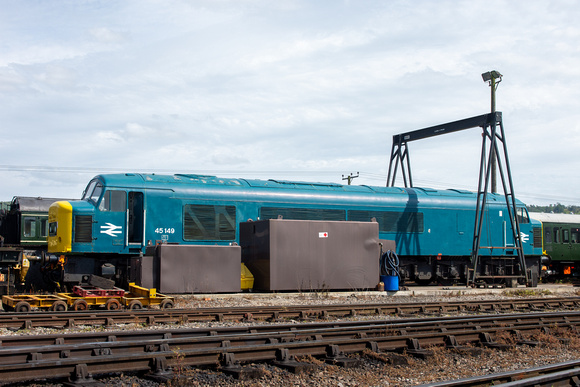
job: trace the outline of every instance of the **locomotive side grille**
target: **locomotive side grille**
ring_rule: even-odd
[[[88,215],[75,215],[74,241],[77,243],[88,243],[92,242],[92,216]]]
[[[541,228],[533,228],[533,239],[534,237],[533,243],[533,247],[536,248],[541,248],[542,246],[542,241]]]

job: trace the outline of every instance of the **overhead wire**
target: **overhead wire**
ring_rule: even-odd
[[[192,170],[148,169],[142,168],[112,167],[46,166],[14,165],[0,165],[0,171],[15,172],[73,173],[123,173],[127,172],[144,173],[165,173],[172,174],[176,173],[205,174],[221,174],[245,176],[278,176],[282,175],[303,176],[341,176],[345,171],[333,170],[248,170],[244,171],[236,170],[222,170],[218,169],[198,170]],[[544,202],[578,204],[580,199],[561,195],[557,196],[535,192],[534,193],[518,191],[516,195],[520,198],[527,198]],[[447,189],[451,188],[475,191],[475,187],[463,184],[458,184],[426,179],[416,179],[414,185],[417,187],[427,187],[437,189]],[[367,180],[386,183],[386,175],[370,172],[359,172],[361,177]]]

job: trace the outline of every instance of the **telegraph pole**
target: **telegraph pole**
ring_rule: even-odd
[[[496,111],[496,99],[495,92],[498,86],[502,79],[502,75],[496,70],[493,70],[482,74],[483,81],[488,83],[491,89],[491,112],[493,115]],[[491,193],[497,193],[497,177],[496,173],[497,167],[497,156],[493,147],[491,150],[492,155],[491,156],[490,169],[491,167]],[[495,126],[495,122],[491,124]]]
[[[351,185],[351,181],[355,178],[360,177],[359,172],[357,172],[355,176],[352,172],[349,176],[342,175],[342,180],[348,180],[348,185]]]

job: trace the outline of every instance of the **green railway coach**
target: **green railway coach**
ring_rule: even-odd
[[[580,215],[570,214],[536,213],[530,212],[530,217],[541,222],[542,226],[543,252],[545,257],[543,265],[543,273],[545,277],[558,278],[576,277],[580,276]]]

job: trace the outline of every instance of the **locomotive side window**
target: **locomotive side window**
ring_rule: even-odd
[[[236,226],[236,210],[235,206],[210,205],[198,205],[190,204],[184,206],[183,220],[184,240],[213,240],[226,241],[235,240]]]
[[[267,219],[276,219],[280,215],[283,219],[302,220],[313,220],[336,221],[344,221],[346,218],[346,210],[330,209],[300,208],[265,207],[260,208],[260,219],[266,220]]]
[[[350,210],[348,212],[348,219],[351,221],[362,221],[367,222],[374,218],[376,219],[379,224],[379,231],[384,232],[422,233],[424,230],[424,222],[423,213],[419,212],[406,212],[384,211],[372,211]]]
[[[104,211],[119,212],[124,212],[126,209],[126,195],[125,191],[109,190],[105,192],[103,199],[100,204],[100,210]]]

